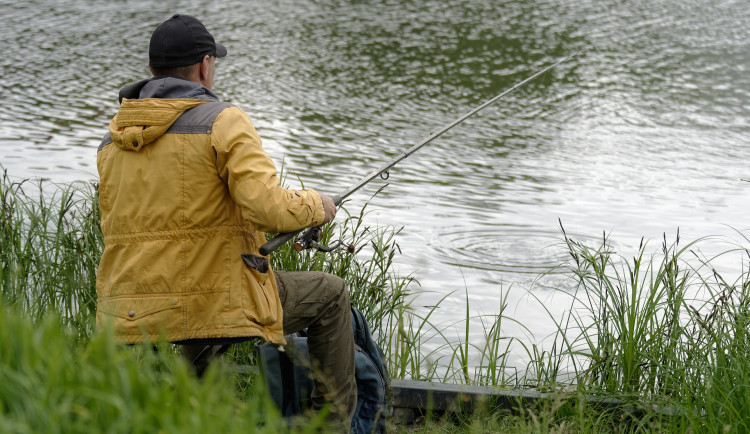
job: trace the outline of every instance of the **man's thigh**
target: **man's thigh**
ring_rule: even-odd
[[[326,322],[326,318],[320,316],[322,311],[331,309],[331,305],[348,299],[348,297],[342,297],[342,292],[346,291],[343,279],[331,274],[313,271],[299,271],[295,272],[281,271],[274,271],[279,289],[279,294],[283,309],[284,334],[294,333],[308,326],[316,320]],[[349,305],[344,307],[348,311]]]

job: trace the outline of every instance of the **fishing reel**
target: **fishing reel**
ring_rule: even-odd
[[[332,245],[328,246],[320,244],[323,232],[321,227],[312,227],[303,232],[294,242],[293,246],[296,251],[299,251],[311,249],[315,249],[325,253],[334,251],[345,244],[340,240]]]

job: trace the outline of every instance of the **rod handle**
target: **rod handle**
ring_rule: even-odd
[[[270,240],[260,247],[259,251],[262,256],[268,255],[277,249],[282,245],[293,238],[297,234],[301,231],[293,231],[295,232],[282,233],[278,234]]]

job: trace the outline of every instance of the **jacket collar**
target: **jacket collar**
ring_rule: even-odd
[[[213,101],[219,101],[219,97],[207,88],[198,83],[176,76],[160,76],[130,84],[123,87],[119,93],[119,101],[121,104],[123,99],[165,98],[174,99],[197,99]]]

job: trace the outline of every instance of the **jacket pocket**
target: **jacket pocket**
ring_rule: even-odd
[[[280,303],[274,286],[270,281],[271,272],[268,270],[263,273],[249,266],[245,266],[243,271],[245,275],[246,282],[243,307],[246,317],[258,325],[267,326],[271,326],[280,320]]]
[[[98,309],[100,313],[113,316],[130,321],[136,321],[163,311],[179,308],[181,305],[180,300],[176,297],[125,297],[121,298],[101,300]]]
[[[312,212],[313,212],[312,208],[305,202],[299,192],[295,192],[290,194],[290,199],[287,210],[291,213],[300,224],[304,225],[308,225],[313,216]]]

